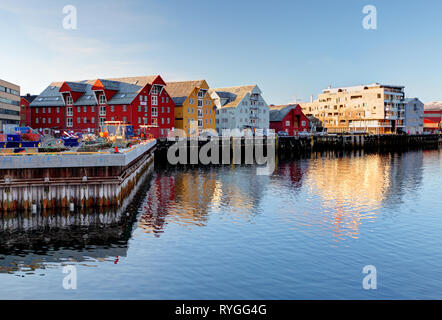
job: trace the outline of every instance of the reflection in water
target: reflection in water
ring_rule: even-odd
[[[0,221],[0,244],[0,273],[28,270],[44,269],[54,263],[67,262],[83,262],[96,260],[101,261],[119,256],[123,257],[127,255],[127,242],[131,234],[131,218],[120,211],[108,211],[106,212],[72,213],[68,212],[31,214],[27,213],[4,214]]]
[[[271,210],[277,211],[293,229],[300,229],[304,232],[313,226],[319,226],[323,231],[331,230],[336,241],[358,237],[360,225],[365,221],[374,221],[381,207],[393,200],[399,202],[397,195],[404,194],[403,189],[414,190],[421,184],[422,176],[423,152],[400,154],[367,154],[359,152],[338,156],[334,153],[314,154],[312,158],[280,164],[272,176],[256,176],[254,168],[243,166],[234,168],[224,167],[213,169],[196,168],[192,169],[166,169],[158,173],[148,193],[143,207],[139,225],[145,232],[160,236],[169,222],[187,227],[194,226],[206,227],[210,215],[224,215],[234,222],[238,219],[250,222],[258,215],[262,213],[263,199],[270,205],[277,198],[285,199]],[[301,206],[304,212],[298,211]]]
[[[299,243],[323,241],[325,250],[347,244],[352,239],[360,239],[362,227],[378,221],[381,210],[388,209],[387,214],[401,215],[397,208],[407,195],[417,193],[422,187],[426,156],[433,161],[438,158],[439,164],[436,169],[439,176],[442,163],[434,151],[381,155],[357,153],[338,156],[332,153],[316,154],[309,159],[280,163],[272,176],[257,176],[255,168],[248,166],[223,166],[211,168],[160,168],[141,189],[127,208],[116,211],[77,213],[66,212],[31,214],[3,214],[0,219],[0,273],[32,272],[69,262],[94,263],[98,266],[100,261],[118,261],[117,257],[130,257],[130,243],[136,242],[139,248],[151,248],[153,252],[159,242],[139,243],[148,239],[161,240],[170,226],[189,231],[188,237],[195,236],[209,227],[221,234],[219,238],[226,239],[226,246],[233,245],[228,233],[237,231],[236,226],[244,226],[265,243],[274,243],[283,237],[289,244],[295,238]],[[138,228],[145,237],[133,237],[133,227]],[[254,244],[243,242],[237,244],[255,250]],[[289,259],[291,252],[280,252],[284,259]],[[133,263],[148,269],[142,260]],[[226,253],[236,249],[227,248]],[[199,262],[203,265],[205,260],[201,258]],[[302,244],[297,251],[302,252]],[[272,252],[277,256],[278,250]]]

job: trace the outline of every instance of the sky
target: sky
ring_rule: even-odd
[[[0,79],[20,85],[22,94],[38,94],[53,81],[61,81],[159,74],[167,81],[206,79],[211,88],[255,84],[260,87],[268,104],[282,104],[300,100],[307,101],[329,86],[336,87],[362,84],[379,83],[405,86],[407,97],[419,97],[424,103],[442,99],[442,1],[434,0],[305,0],[271,1],[249,0],[187,0],[128,0],[124,1],[102,0],[0,0]],[[77,30],[63,29],[63,7],[71,4],[77,9]],[[377,29],[366,30],[363,26],[365,5],[374,5],[377,13]]]

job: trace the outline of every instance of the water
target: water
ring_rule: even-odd
[[[339,157],[329,154],[280,164],[272,176],[256,176],[256,168],[247,166],[185,169],[159,169],[142,187],[128,208],[122,212],[41,214],[36,216],[19,214],[4,216],[0,222],[0,298],[77,299],[433,299],[442,299],[442,165],[441,150],[381,155],[367,155],[355,154]],[[371,264],[377,269],[377,289],[369,291],[362,288],[363,268]],[[63,286],[64,268],[69,265],[77,266],[77,290],[65,290]]]

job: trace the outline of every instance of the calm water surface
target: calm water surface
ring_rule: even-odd
[[[157,170],[141,188],[127,209],[121,212],[67,213],[29,215],[19,214],[3,215],[0,220],[0,298],[75,299],[348,299],[442,299],[442,165],[441,150],[382,155],[365,155],[355,154],[339,157],[332,155],[317,155],[311,158],[280,164],[272,176],[257,176],[255,167],[181,168]],[[362,289],[363,269],[367,264],[377,267],[377,290],[367,291]],[[63,289],[63,268],[67,265],[77,266],[77,290]]]

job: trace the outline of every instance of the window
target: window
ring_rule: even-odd
[[[157,106],[158,104],[158,97],[156,96],[152,96],[151,99],[151,105],[153,106]]]
[[[46,109],[47,108],[42,108],[42,113],[45,114],[46,112],[45,113]]]
[[[100,116],[106,116],[106,106],[100,106]]]
[[[51,114],[51,109],[52,108],[48,107],[48,114]]]
[[[125,105],[123,105],[123,112],[126,112],[127,110],[127,106]]]
[[[198,121],[198,126],[201,127],[203,126],[203,121],[204,120],[200,119]]]
[[[198,109],[198,117],[203,117],[203,110],[202,109]]]
[[[138,117],[138,123],[141,124],[141,117]]]
[[[65,119],[67,120],[66,126],[68,127],[72,127],[73,125],[73,120],[74,119],[70,118]]]
[[[84,117],[83,119],[83,123],[86,124],[87,124],[87,117]]]
[[[81,111],[81,107],[77,107],[77,112],[80,113]]]
[[[91,123],[95,124],[93,123],[95,123],[95,118],[93,116],[91,119]]]
[[[164,118],[161,118],[161,124],[164,124]]]
[[[166,97],[166,103],[169,103],[169,97]]]
[[[143,102],[143,97],[141,94],[139,97],[140,102]]]
[[[203,107],[203,100],[199,99],[198,102],[198,107]]]
[[[141,110],[141,106],[138,106],[138,112],[139,112],[143,111]]]
[[[167,118],[167,124],[170,124],[170,118]]]
[[[164,103],[165,101],[164,97],[161,97],[161,102]]]
[[[170,107],[167,107],[167,113],[170,113]]]
[[[67,107],[67,116],[73,116],[73,107]]]
[[[152,117],[156,117],[158,116],[158,112],[156,107],[152,107],[151,109],[151,113]]]
[[[51,118],[48,118],[48,124],[51,124]]]
[[[36,110],[36,114],[38,114],[39,110],[39,108],[34,109]]]
[[[46,120],[46,118],[42,118],[42,123],[45,124]]]
[[[60,108],[58,106],[56,109],[57,114],[58,113],[60,112]]]
[[[69,105],[73,105],[73,100],[71,96],[69,95],[67,96],[66,97],[66,104]]]
[[[99,97],[99,104],[106,104],[106,98],[104,94],[101,94]]]
[[[155,84],[152,88],[151,94],[154,95],[158,95],[160,91],[160,87],[156,85]]]
[[[123,122],[126,123],[127,121],[127,117],[123,117]]]
[[[157,119],[158,118],[152,118],[151,121],[152,126],[153,125],[157,125],[158,124]]]
[[[94,114],[95,110],[95,107],[93,106],[91,106],[91,110]]]
[[[85,106],[84,105],[83,110],[86,114],[87,111],[87,107]]]
[[[81,118],[79,117],[77,117],[77,124],[80,124],[81,122]]]
[[[56,123],[59,124],[60,123],[60,119],[58,118],[56,118]]]
[[[39,122],[39,118],[36,118],[35,121],[36,124],[40,123]]]
[[[144,121],[144,125],[147,125],[147,120],[149,119],[145,118],[144,119],[143,123]]]
[[[111,110],[109,111],[114,112],[115,110],[115,106],[113,105],[109,106],[111,107]]]
[[[164,114],[165,109],[163,106],[161,109],[162,114],[163,112]]]

